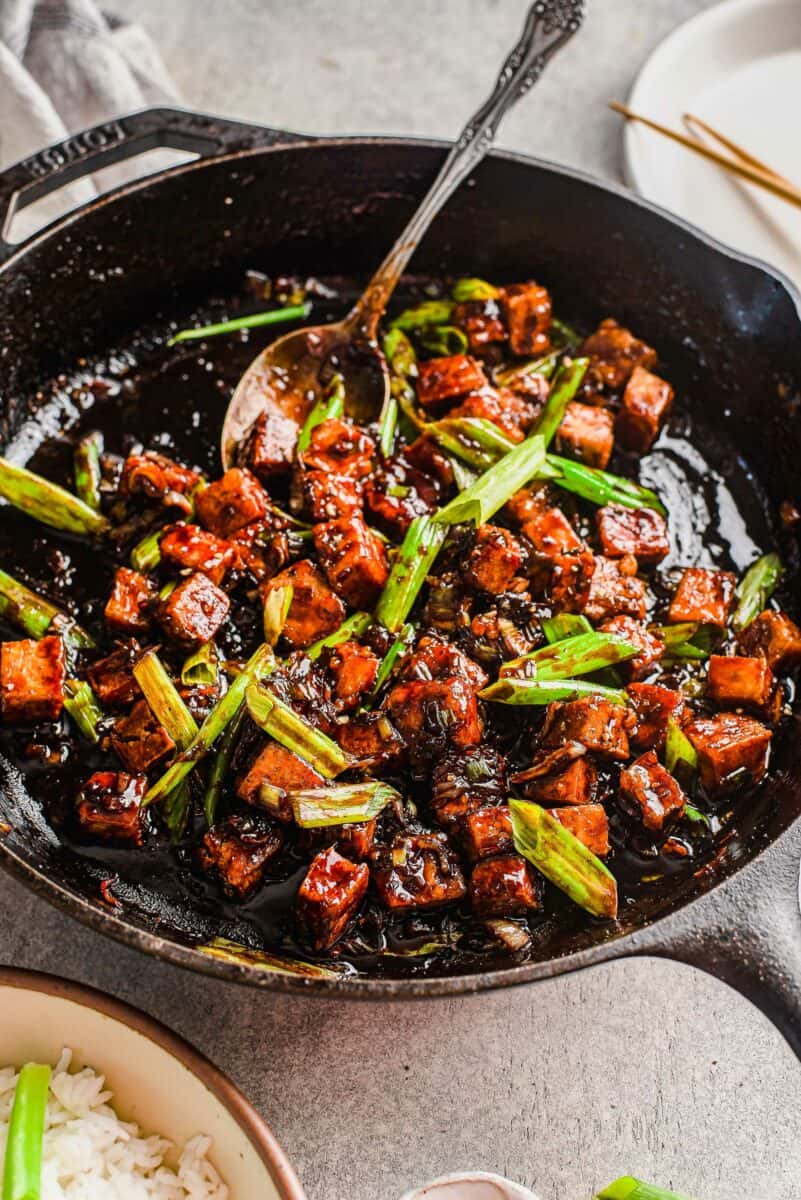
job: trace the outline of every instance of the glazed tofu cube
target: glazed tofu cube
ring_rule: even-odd
[[[641,653],[619,665],[629,678],[635,679],[647,674],[653,666],[664,655],[665,645],[663,641],[648,629],[646,625],[627,616],[616,616],[603,623],[598,629],[602,632],[608,633],[631,645],[639,647]]]
[[[151,623],[150,613],[157,591],[154,583],[143,574],[125,567],[121,567],[116,570],[112,590],[104,612],[106,624],[112,632],[125,636],[146,633]]]
[[[142,496],[150,502],[156,502],[166,507],[176,507],[188,512],[191,508],[189,496],[200,482],[200,475],[195,471],[185,467],[158,453],[147,452],[140,455],[129,455],[124,464],[120,482],[120,494],[124,497]]]
[[[162,603],[157,613],[157,619],[167,635],[184,648],[188,649],[207,642],[213,638],[229,613],[230,603],[228,596],[205,575],[197,572],[179,584]]]
[[[773,671],[780,672],[792,670],[801,663],[801,630],[785,612],[771,610],[764,610],[738,636],[738,648],[744,655],[758,655],[764,657]]]
[[[315,523],[346,517],[359,513],[362,507],[363,491],[362,484],[358,479],[323,470],[317,469],[300,471],[296,477],[296,483],[300,498],[299,509]]]
[[[550,815],[556,819],[589,850],[600,857],[609,853],[609,827],[607,814],[602,804],[592,803],[574,807],[549,808]]]
[[[735,595],[736,578],[732,573],[719,570],[693,567],[685,570],[670,605],[668,619],[671,623],[698,622],[722,628],[726,625]]]
[[[146,701],[142,699],[136,702],[128,715],[120,718],[115,722],[111,735],[111,744],[126,770],[134,774],[143,774],[165,758],[175,749],[175,743],[153,714]]]
[[[638,365],[633,371],[624,391],[622,403],[615,422],[615,434],[620,444],[627,450],[644,453],[650,449],[667,417],[673,402],[674,392],[671,384]]]
[[[629,746],[627,732],[627,711],[623,705],[616,704],[600,696],[593,695],[562,703],[554,703],[549,705],[542,733],[541,744],[544,749],[557,748],[570,742],[578,742],[588,751],[596,753],[604,757],[624,761],[629,757]]]
[[[686,802],[686,798],[679,784],[659,761],[654,751],[650,750],[637,759],[631,765],[621,772],[619,786],[620,798],[629,811],[640,818],[646,830],[656,834],[662,833],[683,813]]]
[[[589,757],[583,756],[576,759],[562,771],[552,774],[527,780],[521,785],[526,798],[536,802],[545,807],[559,807],[564,805],[579,806],[590,805],[593,799],[598,777],[597,769]]]
[[[313,855],[332,846],[340,854],[353,862],[363,861],[367,859],[375,841],[376,820],[313,829],[304,829],[300,831],[299,845],[302,850]]]
[[[452,828],[460,824],[466,815],[482,807],[505,800],[507,795],[506,782],[506,763],[504,757],[488,745],[447,754],[433,766],[431,778],[432,785],[431,808],[438,823],[444,828]]]
[[[438,506],[439,486],[434,479],[410,466],[400,457],[388,461],[385,470],[377,472],[365,484],[365,509],[375,524],[395,540],[400,541],[414,518],[432,511]]]
[[[418,365],[418,401],[426,409],[442,409],[455,400],[472,392],[476,392],[488,386],[488,380],[479,362],[469,355],[453,355],[433,359]]]
[[[537,508],[523,524],[522,531],[531,542],[538,556],[550,562],[555,562],[562,554],[579,551],[584,548],[584,543],[562,510],[556,507]]]
[[[587,617],[595,623],[619,615],[629,616],[641,621],[645,619],[647,610],[645,584],[637,576],[622,569],[635,561],[627,559],[619,560],[596,556],[588,597],[584,610]]]
[[[448,746],[464,748],[480,744],[484,726],[479,715],[475,692],[467,680],[455,676],[439,680],[414,680],[395,685],[387,699],[387,712],[409,748],[422,756],[434,756]]]
[[[160,542],[161,560],[179,570],[200,571],[216,585],[221,585],[237,560],[237,550],[233,544],[193,524],[176,524],[166,531]]]
[[[507,502],[503,510],[510,520],[521,526],[553,507],[550,488],[547,483],[541,482],[519,490]]]
[[[333,650],[328,662],[328,669],[334,680],[334,694],[338,711],[349,711],[355,708],[370,692],[375,682],[380,664],[378,657],[369,648],[351,640],[340,645]]]
[[[503,528],[487,524],[480,527],[476,532],[472,549],[468,557],[464,570],[466,581],[471,587],[493,594],[501,594],[507,590],[523,564],[524,560],[523,549],[519,540]]]
[[[537,406],[509,389],[495,390],[487,387],[484,391],[470,394],[456,407],[448,411],[448,418],[471,418],[487,420],[498,427],[511,442],[519,443],[524,439],[525,433],[535,420],[538,410]]]
[[[300,429],[297,422],[279,411],[262,412],[257,419],[248,440],[246,451],[246,464],[258,478],[268,483],[273,479],[287,475],[291,469]]]
[[[684,726],[683,730],[698,754],[701,781],[707,792],[714,792],[745,781],[756,783],[763,777],[766,769],[771,736],[770,730],[753,718],[732,713],[721,713],[711,717],[697,718]]]
[[[472,862],[495,855],[509,853],[514,850],[514,845],[510,812],[508,805],[493,807],[483,807],[467,814],[460,825],[460,843],[466,857]]]
[[[389,572],[385,545],[374,531],[370,530],[362,517],[355,515],[316,525],[313,530],[314,543],[320,563],[333,590],[355,609],[372,610],[388,578]]]
[[[442,452],[435,441],[426,435],[422,435],[404,449],[403,454],[406,460],[415,468],[435,480],[441,488],[450,486],[453,481],[453,468],[449,459]]]
[[[236,795],[251,806],[265,809],[269,815],[282,822],[291,822],[293,818],[292,806],[287,796],[288,792],[324,786],[325,781],[315,770],[294,753],[275,741],[269,741],[260,750],[249,768],[237,781]]]
[[[340,939],[357,913],[368,886],[370,873],[365,863],[355,864],[342,856],[332,847],[320,852],[313,860],[298,893],[296,907],[298,921],[304,936],[317,952],[328,950]]]
[[[725,709],[746,708],[765,714],[770,712],[775,689],[775,679],[767,660],[761,657],[748,657],[711,655],[708,661],[707,698],[713,703]]]
[[[525,283],[509,285],[501,289],[501,302],[505,311],[511,351],[516,355],[537,357],[545,353],[551,344],[549,334],[552,317],[551,299],[547,290],[532,280]]]
[[[373,882],[381,902],[390,910],[429,908],[460,900],[466,895],[465,882],[456,856],[449,846],[445,834],[425,834],[397,835],[391,846],[376,846],[370,856]]]
[[[650,509],[634,509],[616,505],[608,505],[597,510],[596,519],[603,554],[609,558],[619,558],[633,554],[640,563],[651,564],[658,563],[671,551],[666,520],[660,514]]]
[[[264,585],[263,593],[265,597],[273,589],[291,585],[293,589],[292,600],[282,636],[296,649],[303,649],[336,630],[345,618],[345,605],[329,587],[324,577],[309,560],[304,559],[285,569]]]
[[[603,407],[570,401],[556,435],[556,446],[558,451],[590,466],[605,469],[614,449],[614,419],[611,413]]]
[[[147,809],[140,806],[148,784],[144,775],[132,775],[122,772],[102,771],[93,774],[86,782],[77,797],[75,811],[78,828],[84,836],[93,839],[136,846],[142,845],[147,825]]]
[[[443,638],[435,635],[424,635],[420,639],[414,652],[403,664],[402,678],[432,679],[442,679],[453,676],[463,677],[474,689],[479,690],[489,682],[488,674],[462,650]]]
[[[250,898],[262,884],[268,865],[282,847],[284,836],[278,827],[260,814],[235,814],[216,824],[207,831],[196,851],[196,861],[203,872],[220,883],[225,895],[243,902]]]
[[[681,692],[661,685],[641,683],[632,683],[627,687],[634,715],[634,725],[629,732],[632,744],[641,750],[650,749],[661,750],[664,745],[669,719],[679,720],[683,711],[684,701]]]
[[[60,717],[63,705],[66,664],[63,644],[59,636],[47,636],[38,641],[32,639],[4,642],[0,648],[0,705],[4,722],[24,722],[55,721]]]
[[[542,877],[536,874],[523,857],[513,854],[480,860],[473,869],[470,882],[470,895],[472,909],[477,916],[485,917],[525,915],[528,911],[542,907]]]
[[[507,338],[507,331],[498,301],[494,299],[461,302],[455,305],[453,313],[453,323],[467,335],[470,351],[479,351],[489,345],[506,342]]]
[[[606,390],[615,392],[624,387],[636,366],[648,368],[656,365],[657,356],[654,350],[632,335],[630,331],[621,326],[613,319],[605,319],[599,326],[596,332],[585,340],[581,353],[590,357],[593,377]]]
[[[142,695],[140,689],[133,675],[132,667],[141,653],[141,647],[133,640],[94,664],[86,671],[89,681],[102,707],[112,709],[126,708]]]
[[[588,600],[595,567],[595,556],[578,535],[562,511],[550,506],[530,517],[523,525],[523,533],[533,545],[536,557],[549,567],[545,584],[538,576],[535,563],[534,579],[535,585],[546,588],[555,607],[568,612],[580,612]]]
[[[342,749],[362,766],[375,766],[389,769],[397,764],[404,752],[403,740],[384,712],[367,712],[352,715],[348,720],[337,726],[336,731],[337,741]]]
[[[195,506],[198,519],[205,528],[222,539],[227,539],[250,524],[264,518],[268,511],[269,498],[259,482],[251,472],[240,468],[231,468],[219,479],[200,491],[195,497]]]
[[[371,473],[375,451],[375,442],[356,426],[345,420],[328,419],[315,427],[311,434],[309,448],[300,456],[305,468],[321,470],[357,479],[363,478]]]

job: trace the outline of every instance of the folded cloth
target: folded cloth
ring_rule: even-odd
[[[0,0],[0,169],[76,131],[110,119],[122,113],[158,104],[174,103],[180,99],[155,46],[141,28],[103,14],[92,0]],[[60,194],[57,211],[90,198],[96,189],[88,180]],[[137,173],[131,166],[115,168],[114,184]],[[56,213],[55,202],[50,213],[38,211],[37,226]]]

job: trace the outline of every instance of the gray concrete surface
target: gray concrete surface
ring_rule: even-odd
[[[310,1200],[394,1200],[406,1187],[444,1171],[472,1166],[499,1171],[534,1188],[544,1200],[584,1200],[615,1176],[629,1171],[704,1200],[797,1200],[801,1194],[801,1127],[796,1100],[801,1074],[786,1045],[760,1014],[721,985],[682,966],[647,961],[621,964],[515,991],[432,1003],[354,1004],[257,995],[192,976],[135,955],[69,921],[4,877],[0,879],[0,960],[81,978],[133,1002],[181,1031],[233,1076],[268,1119],[299,1171]],[[483,91],[521,23],[523,0],[283,0],[105,0],[105,7],[151,28],[188,104],[307,131],[402,131],[449,137]],[[586,31],[503,128],[502,143],[613,176],[619,169],[619,128],[603,106],[610,96],[624,96],[643,57],[671,27],[705,5],[699,0],[591,0]]]

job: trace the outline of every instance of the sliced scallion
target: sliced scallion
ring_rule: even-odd
[[[501,289],[483,279],[475,277],[467,277],[456,280],[452,288],[451,294],[454,301],[458,303],[476,301],[484,301],[499,298]]]
[[[396,555],[386,584],[376,606],[376,617],[391,633],[399,631],[412,608],[419,592],[447,535],[447,529],[428,514],[424,514],[413,519],[406,532],[403,542]]]
[[[185,660],[181,672],[181,681],[183,686],[213,686],[218,682],[219,674],[219,657],[216,646],[212,640],[203,644]]]
[[[560,366],[545,405],[532,431],[542,437],[546,448],[550,445],[562,421],[568,405],[574,398],[583,380],[589,365],[589,358],[578,358]]]
[[[732,628],[736,631],[742,630],[763,610],[774,591],[783,572],[783,566],[778,555],[773,552],[760,557],[748,569],[736,589],[737,605],[731,619]]]
[[[551,882],[588,913],[610,919],[617,917],[618,900],[616,879],[599,858],[588,849],[577,837],[539,805],[512,798],[509,803],[515,848]]]
[[[629,479],[553,454],[548,454],[547,459],[539,473],[540,477],[552,480],[556,485],[600,506],[615,504],[627,507],[652,509],[664,516],[666,511],[660,500],[653,491]]]
[[[541,623],[541,629],[547,641],[551,644],[564,639],[593,631],[593,627],[587,618],[579,614],[563,613],[549,618],[543,619]]]
[[[506,454],[479,478],[474,484],[452,500],[434,515],[433,520],[441,524],[454,524],[472,521],[477,527],[488,522],[492,515],[508,501],[510,497],[538,473],[545,460],[545,448],[542,438],[535,435],[527,439]]]
[[[621,1177],[595,1195],[594,1200],[690,1200],[690,1198],[651,1184],[646,1183],[633,1177]]]
[[[634,657],[641,652],[640,648],[611,634],[592,631],[567,638],[504,663],[501,669],[501,676],[506,677],[523,668],[537,681],[570,679],[604,669]]]
[[[248,712],[255,723],[272,737],[301,758],[326,778],[335,778],[350,765],[350,760],[337,744],[265,688],[253,683],[246,690],[246,701]]]
[[[626,705],[629,697],[624,690],[610,687],[578,679],[559,680],[517,679],[504,675],[479,693],[480,697],[485,700],[515,706],[536,706],[547,705],[554,701],[572,700],[585,696],[597,696],[619,705]]]
[[[283,586],[272,589],[267,593],[263,606],[263,626],[265,643],[274,647],[283,632],[292,602],[294,594],[294,588],[290,583]]]
[[[304,651],[305,656],[313,661],[317,660],[325,649],[332,648],[351,640],[358,640],[367,630],[373,622],[373,617],[369,612],[359,611],[349,617],[332,633],[313,644]]]
[[[312,305],[308,302],[279,308],[200,327],[179,331],[166,342],[170,346],[189,340],[203,339],[247,329],[289,322],[295,320],[304,319],[310,315]]]
[[[103,712],[91,687],[88,682],[69,678],[65,683],[64,692],[64,707],[85,739],[95,744],[99,742],[98,724],[103,718]]]
[[[296,823],[302,828],[317,828],[364,822],[374,819],[388,804],[401,798],[399,793],[389,785],[380,781],[369,781],[354,784],[294,791],[289,794]]]
[[[0,458],[0,494],[14,506],[32,518],[55,529],[81,535],[98,535],[107,529],[109,522],[105,517],[79,498],[58,485],[4,458]]]
[[[165,531],[160,529],[146,535],[142,540],[135,545],[131,551],[130,558],[131,564],[134,569],[145,574],[152,572],[159,564],[161,560],[160,543]]]
[[[74,476],[75,490],[78,498],[92,509],[99,512],[101,504],[100,487],[101,477],[100,458],[103,448],[103,439],[101,433],[93,432],[82,438],[78,443],[74,452]]]
[[[453,310],[453,303],[445,299],[426,300],[419,304],[404,310],[389,323],[390,330],[398,329],[406,332],[418,330],[429,326],[446,324],[450,321]]]

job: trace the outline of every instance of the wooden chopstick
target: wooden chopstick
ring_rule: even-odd
[[[685,113],[682,118],[692,133],[696,127],[719,143],[737,158],[762,171],[791,189],[797,187],[791,180],[777,172],[766,163],[747,151],[742,146],[725,136],[721,132],[693,114]]]
[[[705,145],[698,139],[682,134],[648,118],[636,113],[624,105],[614,101],[609,104],[611,109],[629,120],[634,120],[684,146],[710,161],[714,162],[728,171],[798,207],[801,208],[801,189],[792,184],[780,182],[771,171],[753,165],[746,161],[738,161]]]

